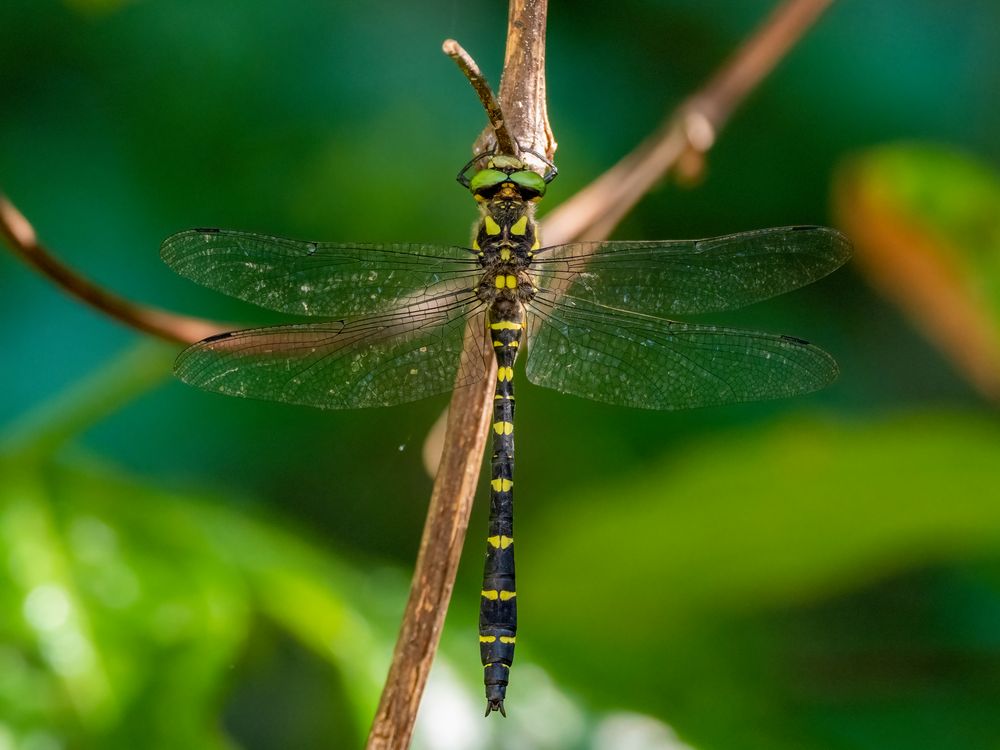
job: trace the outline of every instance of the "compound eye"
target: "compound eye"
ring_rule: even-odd
[[[522,188],[522,192],[530,193],[531,195],[525,197],[544,196],[547,186],[543,178],[535,172],[526,170],[514,172],[508,178]]]
[[[500,183],[508,180],[508,176],[503,172],[493,169],[485,169],[479,171],[471,178],[469,186],[470,191],[474,194],[479,194],[492,188],[496,188]]]

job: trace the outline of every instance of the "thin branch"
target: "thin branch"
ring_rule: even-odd
[[[453,588],[477,485],[490,417],[490,411],[482,406],[492,399],[494,377],[482,379],[477,385],[456,390],[450,404],[447,421],[447,436],[429,506],[408,600],[390,668],[366,747],[370,750],[397,750],[408,747],[425,685],[436,652]]]
[[[548,119],[545,75],[544,73],[546,34],[547,0],[511,0],[509,6],[507,35],[504,64],[500,87],[500,102],[509,120],[510,128],[520,146],[522,159],[544,172],[547,165],[535,160],[531,152],[544,155],[549,161],[553,158],[557,145]],[[481,146],[485,132],[475,146]]]
[[[583,238],[605,239],[624,217],[652,187],[671,171],[684,166],[699,165],[733,112],[815,22],[833,0],[785,0],[703,87],[679,106],[663,125],[617,164],[546,216],[543,236],[546,244],[557,244]]]
[[[448,56],[452,58],[469,81],[477,94],[487,114],[500,153],[518,156],[519,150],[506,125],[503,112],[499,102],[492,89],[474,60],[456,40],[448,39],[442,44],[442,49]]]
[[[64,264],[39,242],[35,231],[31,224],[7,198],[0,193],[0,230],[14,254],[65,291],[86,304],[133,328],[172,342],[190,344],[212,335],[232,329],[224,324],[176,314],[132,302],[100,287]]]
[[[453,588],[481,465],[493,401],[493,376],[472,387],[456,389],[450,404],[442,458],[437,473],[410,592],[392,662],[367,745],[368,750],[395,750],[408,747],[424,687],[435,655]],[[551,157],[554,144],[548,124],[544,96],[544,34],[547,11],[547,0],[510,0],[507,48],[499,102],[509,118],[504,122],[517,142]],[[524,96],[542,97],[542,101],[517,99]],[[482,353],[496,366],[491,351]]]
[[[895,202],[883,184],[866,172],[865,156],[861,156],[838,168],[833,183],[833,209],[838,222],[855,242],[858,265],[874,286],[903,310],[926,336],[939,347],[980,394],[994,402],[1000,402],[1000,343],[990,302],[979,290],[970,288],[968,278],[961,270],[955,247],[939,233],[931,231],[918,215],[911,216]]]

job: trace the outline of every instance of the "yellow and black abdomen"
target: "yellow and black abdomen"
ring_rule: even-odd
[[[487,715],[496,709],[505,715],[503,703],[514,652],[517,625],[513,521],[514,415],[513,367],[522,338],[524,311],[520,305],[493,305],[489,315],[489,328],[498,366],[492,425],[493,448],[491,466],[490,514],[480,612],[479,637],[487,701]]]

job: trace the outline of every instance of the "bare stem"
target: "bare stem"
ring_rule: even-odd
[[[491,126],[498,149],[501,153],[518,156],[519,150],[506,125],[503,111],[497,98],[475,61],[457,41],[449,39],[442,44],[442,49],[448,56],[452,58],[469,81],[477,94],[485,110]]]
[[[438,644],[454,584],[482,460],[493,399],[493,377],[474,386],[456,390],[450,404],[442,458],[439,465],[409,596],[389,672],[367,745],[368,750],[400,749],[408,747],[420,701]],[[551,157],[554,144],[547,120],[544,98],[544,36],[547,0],[512,0],[510,4],[507,50],[499,103],[509,116],[505,124],[518,143]],[[541,101],[517,98],[542,96]],[[483,352],[492,362],[493,352]]]
[[[504,64],[500,87],[500,101],[509,119],[508,124],[522,151],[521,158],[532,163],[532,151],[551,160],[557,147],[548,118],[544,65],[545,59],[547,0],[511,0],[509,5],[507,37]],[[534,165],[544,171],[545,165],[539,162]],[[477,146],[481,144],[484,136],[480,136]]]
[[[231,328],[223,324],[192,317],[183,316],[132,302],[100,287],[64,264],[39,242],[33,226],[7,198],[0,193],[0,230],[13,253],[65,291],[88,305],[133,328],[169,341],[189,344]]]
[[[602,239],[607,237],[622,219],[653,186],[672,170],[686,164],[698,168],[734,110],[767,75],[834,0],[784,0],[707,83],[704,87],[684,101],[663,124],[617,164],[549,214],[544,221],[544,239],[547,244],[558,244],[578,239]]]
[[[390,668],[366,747],[370,750],[399,750],[408,747],[425,685],[437,648],[454,584],[479,475],[490,414],[482,405],[492,398],[494,378],[484,378],[477,385],[456,390],[448,411],[446,440],[431,498],[408,600]]]

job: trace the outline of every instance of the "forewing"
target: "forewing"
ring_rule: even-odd
[[[804,286],[832,272],[850,257],[850,242],[838,231],[822,227],[795,226],[754,231],[708,239],[653,242],[584,242],[541,249],[532,263],[541,288],[591,303],[657,316],[704,313],[741,307]]]
[[[348,244],[307,242],[229,230],[195,229],[176,234],[163,241],[160,257],[176,272],[202,285],[271,310],[300,315],[347,318],[390,309],[412,302],[424,294],[470,289],[475,285],[478,263],[472,251],[458,247],[417,244]]]
[[[481,302],[466,295],[449,294],[382,314],[343,323],[275,326],[227,333],[204,340],[179,354],[174,371],[181,380],[197,387],[236,396],[335,409],[365,408],[405,403],[476,382],[486,375],[487,365],[483,344],[485,329]]]
[[[647,409],[668,410],[779,398],[814,391],[833,381],[839,372],[833,359],[821,349],[791,337],[705,325],[681,323],[543,295],[536,297],[529,332],[527,378],[538,385],[601,402]]]

